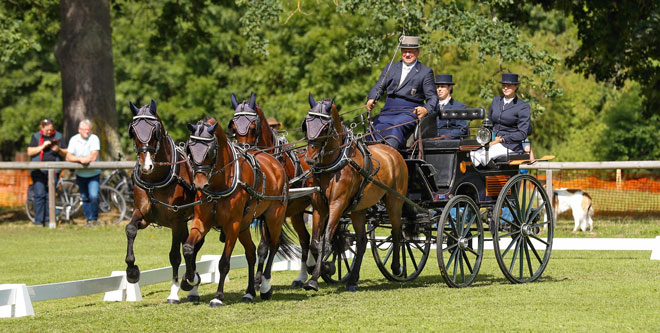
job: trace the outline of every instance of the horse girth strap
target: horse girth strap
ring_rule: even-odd
[[[363,176],[363,177],[357,192],[348,208],[344,211],[347,212],[352,211],[358,204],[362,198],[363,194],[365,188],[368,183],[373,181],[373,177],[379,170],[373,170],[373,164],[371,160],[371,155],[366,146],[360,140],[356,144],[357,149],[363,156],[364,163],[364,167],[360,167],[353,159],[349,159],[348,162],[359,174]]]

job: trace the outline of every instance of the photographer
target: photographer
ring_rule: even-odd
[[[66,143],[62,141],[62,134],[54,130],[53,121],[47,118],[40,122],[40,131],[34,133],[27,149],[28,156],[30,156],[32,161],[61,161],[67,154]],[[35,217],[34,221],[35,225],[40,226],[46,225],[48,218],[48,177],[47,170],[31,170],[31,176],[33,183],[32,188],[34,197],[33,201]],[[59,169],[55,176],[59,176]]]

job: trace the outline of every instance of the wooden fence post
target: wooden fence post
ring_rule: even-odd
[[[48,196],[49,208],[48,206],[49,214],[49,228],[56,228],[57,224],[56,219],[56,214],[55,191],[55,169],[48,169]]]

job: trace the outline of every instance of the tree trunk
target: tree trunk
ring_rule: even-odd
[[[58,41],[55,48],[55,55],[61,70],[64,130],[64,135],[67,139],[78,133],[78,123],[84,119],[89,119],[93,125],[93,132],[99,137],[101,144],[101,155],[103,159],[115,159],[121,151],[117,129],[117,119],[113,70],[113,62],[109,0],[60,0],[61,27]]]

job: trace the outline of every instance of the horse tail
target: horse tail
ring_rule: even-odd
[[[297,245],[294,240],[292,236],[294,232],[291,226],[285,221],[282,226],[282,230],[280,234],[279,247],[278,253],[283,257],[288,260],[293,260],[297,259],[301,257],[301,249]],[[261,216],[255,220],[256,225],[258,232],[259,237],[262,239],[264,238],[264,231],[269,234],[268,227],[264,218]]]
[[[293,260],[297,259],[301,257],[301,250],[297,244],[294,240],[292,236],[294,232],[290,224],[285,222],[282,227],[282,231],[280,235],[280,244],[278,253],[285,258],[289,260]]]

